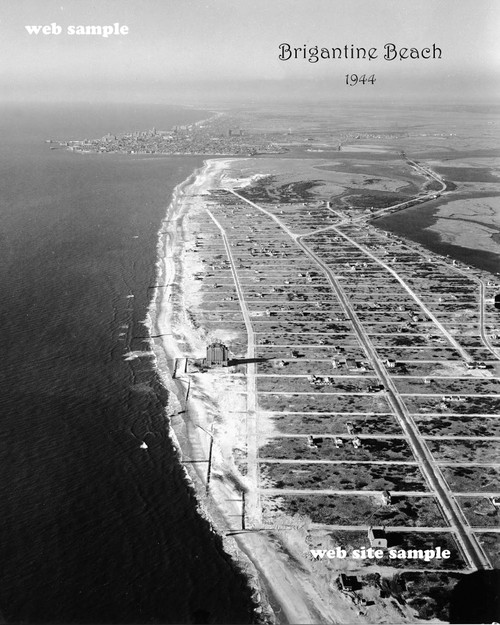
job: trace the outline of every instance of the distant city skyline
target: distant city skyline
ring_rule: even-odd
[[[500,3],[496,0],[313,0],[237,0],[171,0],[84,2],[76,0],[19,0],[0,10],[0,51],[3,61],[0,71],[0,86],[6,100],[66,100],[119,101],[178,100],[185,97],[193,102],[234,96],[235,89],[243,97],[278,97],[288,93],[301,95],[301,87],[317,91],[319,96],[358,99],[374,97],[434,97],[438,100],[495,98],[499,93],[500,47],[498,43],[500,28]],[[322,59],[314,64],[303,58],[278,60],[281,43],[300,48],[353,46],[378,49],[378,58],[372,60],[342,59]],[[442,50],[442,59],[387,60],[381,59],[385,43],[419,50],[436,45]],[[128,35],[67,35],[67,27],[78,25],[113,25],[128,26]],[[345,73],[375,74],[376,84],[351,88],[345,85]],[[28,34],[25,25],[47,25],[52,23],[62,26],[61,34]]]

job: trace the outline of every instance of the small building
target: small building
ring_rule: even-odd
[[[217,366],[228,366],[228,350],[227,346],[219,342],[215,342],[207,346],[206,364],[208,367]]]
[[[332,367],[335,369],[339,369],[347,365],[347,360],[344,358],[336,358],[332,360]]]
[[[376,548],[387,548],[388,542],[385,530],[383,527],[370,527],[368,531],[368,537],[371,547]]]
[[[392,503],[392,496],[390,492],[386,490],[385,489],[382,493],[382,499],[383,505],[391,505]]]
[[[313,448],[317,448],[321,446],[322,445],[324,441],[323,437],[320,437],[312,435],[308,436],[308,446]]]
[[[358,587],[359,583],[356,576],[349,576],[343,573],[341,573],[338,578],[338,585],[340,590],[350,592],[356,590]]]
[[[500,309],[500,294],[496,294],[494,298],[494,306],[496,309]]]
[[[385,364],[387,368],[394,368],[396,365],[396,361],[393,359],[389,358],[385,360],[384,364]]]

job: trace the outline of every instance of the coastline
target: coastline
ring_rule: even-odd
[[[179,463],[183,464],[187,484],[195,493],[198,513],[208,520],[214,532],[221,537],[225,552],[230,555],[235,565],[244,572],[256,604],[254,621],[270,623],[278,622],[311,623],[331,622],[333,612],[321,600],[308,576],[308,572],[290,571],[286,557],[276,549],[272,537],[258,531],[238,532],[232,520],[241,516],[240,490],[226,476],[224,469],[226,461],[222,447],[226,447],[224,437],[215,444],[210,496],[206,495],[206,460],[209,452],[210,409],[217,400],[217,388],[209,388],[213,378],[206,381],[204,391],[210,394],[199,400],[190,396],[189,402],[185,401],[186,383],[182,378],[172,379],[175,358],[182,357],[182,352],[174,336],[174,332],[190,332],[181,317],[186,312],[175,304],[173,294],[182,295],[182,282],[189,279],[182,262],[187,233],[183,223],[184,218],[193,204],[201,206],[196,198],[203,192],[218,185],[218,180],[229,160],[207,160],[203,167],[175,188],[172,199],[159,232],[158,246],[157,281],[149,309],[147,324],[153,337],[152,343],[157,371],[169,393],[167,414],[169,434],[178,452]],[[279,611],[284,617],[275,617]],[[339,610],[339,623],[343,619]]]
[[[231,558],[235,567],[245,574],[254,602],[254,622],[274,622],[273,611],[266,600],[255,568],[250,559],[238,549],[235,540],[226,536],[227,520],[215,501],[207,495],[206,463],[190,462],[193,457],[207,457],[209,452],[208,436],[200,423],[193,424],[203,419],[198,406],[189,406],[189,417],[181,416],[186,413],[185,407],[186,383],[182,378],[173,379],[176,359],[183,356],[174,335],[174,330],[179,323],[179,311],[172,300],[173,290],[181,288],[180,283],[189,276],[185,275],[180,258],[175,254],[181,252],[185,242],[185,233],[182,223],[193,197],[209,189],[216,174],[223,166],[213,165],[224,161],[210,160],[175,187],[167,212],[158,232],[156,275],[156,281],[147,316],[146,325],[151,336],[150,340],[156,369],[169,395],[166,413],[168,433],[177,452],[179,462],[183,468],[187,486],[193,491],[197,504],[197,512],[209,522],[213,532],[222,539],[223,549]]]
[[[219,329],[216,336],[204,327],[201,283],[194,278],[208,268],[196,241],[213,238],[213,234],[202,230],[199,219],[208,206],[202,195],[213,189],[241,187],[246,181],[241,175],[240,162],[247,159],[227,158],[208,160],[176,188],[158,235],[157,264],[157,280],[147,316],[157,371],[169,393],[167,414],[169,434],[176,448],[186,479],[196,499],[198,513],[207,520],[235,565],[246,577],[256,606],[254,620],[259,623],[282,623],[383,622],[384,618],[394,618],[397,613],[371,612],[369,621],[332,584],[328,570],[322,571],[305,556],[307,550],[306,537],[309,524],[307,519],[295,526],[298,520],[283,516],[286,528],[264,526],[261,522],[246,515],[243,504],[243,493],[252,492],[252,484],[235,466],[233,451],[246,448],[247,395],[251,392],[247,370],[210,369],[202,373],[194,366],[185,373],[180,369],[173,379],[177,358],[200,359],[204,354],[206,345],[214,339],[231,340],[229,330]],[[260,414],[261,438],[266,436],[265,416]],[[212,459],[209,488],[207,482],[208,457]],[[424,249],[422,245],[410,240],[408,244],[413,248]],[[247,343],[248,337],[239,333],[238,340]],[[477,276],[485,276],[483,271],[475,270]],[[412,622],[421,622],[417,617]]]
[[[254,623],[295,623],[370,622],[332,584],[328,571],[319,569],[305,554],[309,552],[306,540],[308,521],[293,527],[287,521],[285,527],[266,528],[256,519],[247,519],[248,523],[244,524],[243,494],[251,489],[251,485],[235,466],[233,451],[245,445],[247,376],[218,369],[182,376],[182,372],[173,379],[175,359],[188,356],[192,359],[202,357],[209,334],[193,323],[189,308],[196,312],[202,298],[197,291],[199,284],[193,277],[204,266],[189,246],[195,242],[197,234],[190,225],[189,218],[205,208],[201,194],[211,189],[241,185],[242,179],[231,178],[230,164],[243,159],[210,159],[175,189],[172,200],[159,232],[158,245],[157,280],[148,315],[148,323],[157,371],[169,393],[169,404],[167,410],[167,426],[185,473],[186,481],[196,497],[198,512],[207,519],[215,533],[221,538],[224,550],[246,577],[255,603]],[[207,495],[207,459],[212,456],[210,488]],[[213,455],[209,452],[213,440]]]

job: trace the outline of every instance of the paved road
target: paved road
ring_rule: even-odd
[[[479,306],[480,316],[480,335],[484,345],[488,348],[491,353],[498,359],[500,358],[500,349],[495,347],[491,342],[485,331],[485,285],[481,280],[473,278],[479,283],[480,293],[480,302]]]
[[[478,284],[480,291],[479,313],[480,319],[479,323],[481,340],[487,349],[493,354],[496,359],[500,359],[500,348],[495,347],[491,342],[485,331],[484,312],[485,307],[484,298],[485,300],[484,292],[485,286],[482,280],[456,266],[451,267],[449,263],[437,260],[438,263],[444,265],[448,270],[452,269]],[[444,193],[446,186],[438,175],[429,168],[425,168],[413,161],[407,160],[423,172],[428,174],[442,185],[442,192],[437,192],[437,196],[448,195],[448,192]],[[402,206],[402,203],[376,212],[370,217],[381,216]],[[355,219],[361,221],[367,218],[363,216]],[[344,215],[343,219],[346,224],[348,222]],[[434,195],[436,192],[432,192],[427,195]]]
[[[352,245],[358,248],[364,254],[369,257],[382,267],[396,279],[399,283],[412,298],[427,316],[431,319],[448,341],[465,361],[472,361],[471,357],[444,327],[418,296],[392,268],[373,254],[366,248],[344,233],[333,225],[330,229],[340,236],[347,240]],[[312,233],[303,237],[314,235]]]
[[[480,292],[479,313],[480,319],[479,324],[481,340],[487,349],[493,354],[496,359],[500,359],[500,348],[495,347],[491,342],[485,331],[485,323],[484,319],[485,315],[485,297],[484,292],[485,286],[483,281],[458,267],[454,266],[452,268],[459,273],[478,284]],[[441,191],[430,191],[427,196],[437,195],[439,196],[448,195],[448,192],[444,193],[446,185],[438,175],[431,169],[413,161],[407,158],[407,162],[413,165],[416,169],[421,171],[424,175],[428,175],[441,184],[442,188]],[[377,211],[370,216],[370,218],[382,216],[391,212],[403,206],[407,202],[404,202]],[[355,222],[366,220],[366,216],[361,216],[350,220],[344,215],[332,209],[328,209],[341,218],[344,223]],[[444,261],[437,261],[444,265],[448,270],[452,267]]]
[[[257,430],[256,380],[255,382],[256,366],[255,362],[248,362],[246,372],[247,394],[247,479],[252,484],[246,496],[246,513],[250,523],[261,523],[261,512],[260,499],[258,487],[259,479],[257,460],[258,455]],[[247,332],[247,350],[246,357],[250,360],[255,359],[255,338],[251,319],[237,273],[229,242],[224,229],[208,208],[205,209],[220,230],[227,256],[230,263],[232,274]]]
[[[326,263],[305,244],[302,239],[315,233],[300,236],[294,233],[274,215],[265,209],[230,189],[226,189],[241,200],[265,214],[278,224],[303,251],[310,259],[314,261],[327,277],[345,312],[352,322],[353,327],[375,371],[387,390],[386,395],[401,426],[408,438],[415,456],[419,460],[421,470],[437,496],[448,520],[455,531],[464,553],[471,567],[478,569],[491,568],[490,563],[476,539],[472,534],[469,526],[459,507],[451,494],[443,477],[439,471],[416,426],[399,396],[396,388],[381,362],[370,340],[350,302],[338,280]],[[378,262],[381,262],[369,252],[334,227],[320,229],[332,229],[341,236],[347,239]],[[385,266],[418,302],[420,301],[392,269]],[[470,360],[469,356],[450,335],[451,341],[466,360]],[[441,328],[445,336],[450,336],[436,318],[435,323]],[[422,309],[427,310],[425,306],[421,302]],[[430,313],[430,317],[434,320],[434,316]]]

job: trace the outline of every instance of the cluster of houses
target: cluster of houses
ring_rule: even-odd
[[[309,435],[307,439],[307,444],[310,448],[314,449],[318,449],[324,443],[324,438],[317,436]],[[362,445],[361,439],[357,436],[353,436],[355,437],[350,440],[355,450],[356,449],[360,448]],[[338,448],[343,447],[344,443],[344,439],[338,436],[333,438],[335,447]]]

